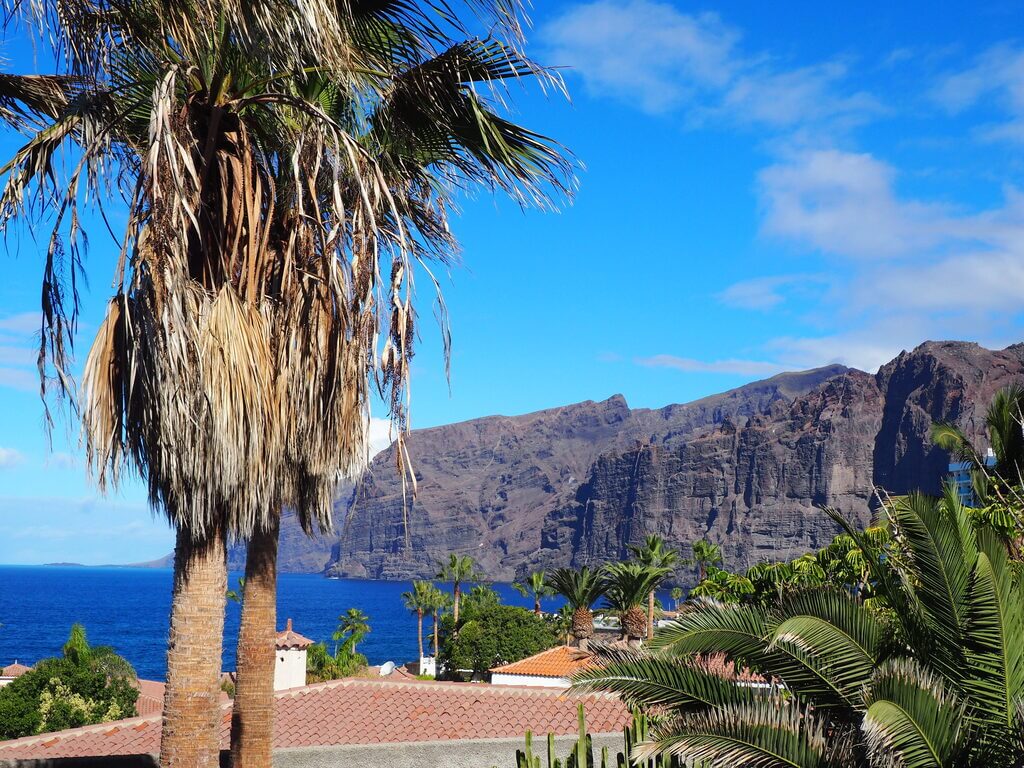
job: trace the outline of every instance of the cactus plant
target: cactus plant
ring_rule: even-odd
[[[613,762],[608,747],[601,747],[599,763],[595,761],[592,736],[587,732],[583,704],[578,704],[578,730],[577,737],[568,755],[563,759],[556,756],[555,735],[548,733],[547,738],[546,760],[542,762],[541,755],[533,752],[533,734],[528,730],[525,737],[525,749],[516,751],[516,768],[631,768],[636,764],[641,768],[680,768],[680,764],[669,756],[661,755],[639,764],[631,763],[629,757],[635,745],[648,739],[650,734],[650,719],[646,714],[634,711],[632,722],[623,729],[624,750],[616,753]]]

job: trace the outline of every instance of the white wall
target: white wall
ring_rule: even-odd
[[[437,672],[436,663],[436,658],[434,657],[425,656],[420,658],[419,665],[419,675],[427,675],[436,676]]]
[[[491,679],[491,685],[509,685],[554,688],[568,688],[570,684],[566,678],[500,673],[493,673]]]
[[[284,650],[278,649],[276,653],[276,659],[274,681],[274,690],[278,691],[298,687],[306,686],[306,673],[307,653],[306,649],[288,649]]]

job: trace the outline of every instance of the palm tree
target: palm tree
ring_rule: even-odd
[[[682,588],[677,586],[672,588],[670,594],[673,601],[674,609],[677,610],[679,609],[679,604],[683,597],[684,592]]]
[[[877,593],[873,607],[853,593],[825,586],[794,593],[767,607],[699,599],[654,641],[651,652],[610,652],[603,667],[580,674],[577,687],[617,692],[633,706],[653,707],[666,716],[655,742],[643,746],[634,757],[645,758],[659,752],[670,753],[686,764],[725,764],[739,766],[961,766],[1017,766],[1023,758],[1020,702],[1024,691],[1024,586],[1015,578],[1006,543],[985,525],[976,526],[954,491],[937,500],[917,495],[894,500],[886,509],[893,536],[884,551],[834,512],[828,511],[862,551]],[[714,674],[699,662],[706,654],[725,653],[733,663],[759,671],[774,683],[755,687]]]
[[[1008,506],[1019,507],[1024,499],[1014,489],[1024,485],[1024,396],[1024,386],[1013,384],[998,391],[986,412],[985,425],[995,463],[991,467],[985,460],[984,451],[975,446],[959,427],[949,422],[935,422],[932,427],[932,442],[947,451],[954,459],[969,464],[975,498],[982,507],[996,499]]]
[[[617,562],[606,565],[604,570],[606,587],[604,596],[606,609],[619,617],[623,638],[635,643],[645,637],[652,637],[653,633],[643,606],[652,592],[670,573],[668,568],[650,565],[640,562]]]
[[[444,31],[465,29],[446,5],[359,1],[315,6],[250,0],[121,3],[44,0],[18,5],[10,19],[25,18],[65,56],[55,76],[3,76],[0,117],[29,130],[29,140],[4,168],[8,179],[0,198],[0,227],[16,218],[57,213],[44,267],[41,363],[44,390],[67,396],[82,266],[81,201],[130,201],[113,296],[86,363],[81,401],[86,449],[101,486],[115,485],[126,467],[147,478],[152,506],[169,517],[177,534],[161,764],[213,765],[218,759],[219,677],[226,587],[225,542],[229,534],[249,541],[232,746],[236,762],[259,767],[270,763],[274,612],[277,518],[284,505],[295,509],[308,531],[331,528],[331,500],[338,480],[364,463],[371,373],[377,374],[400,435],[407,423],[403,404],[413,340],[412,270],[430,258],[448,259],[456,247],[445,222],[450,198],[461,185],[481,183],[505,190],[524,203],[545,203],[548,189],[564,190],[568,166],[553,143],[496,115],[486,89],[523,77],[553,78],[518,54],[519,14],[503,2],[473,2],[474,9],[497,18],[493,37],[459,44]],[[77,147],[66,174],[56,155],[68,143]]]
[[[433,647],[433,654],[435,658],[439,655],[439,626],[441,613],[452,605],[452,597],[434,585],[430,583],[430,589],[427,595],[429,609],[432,619]]]
[[[357,608],[349,608],[346,612],[338,617],[338,625],[331,638],[336,642],[335,651],[335,657],[338,653],[337,642],[342,641],[342,647],[347,649],[353,655],[357,653],[357,645],[371,630],[368,616]]]
[[[453,619],[456,626],[458,625],[463,582],[479,581],[482,577],[476,572],[473,558],[467,555],[463,556],[451,553],[447,562],[442,562],[435,578],[443,581],[452,583],[453,613]]]
[[[686,565],[696,565],[698,570],[698,584],[706,578],[709,566],[718,566],[722,561],[722,554],[719,546],[705,539],[701,539],[693,542],[692,547],[692,556],[684,561]]]
[[[606,586],[603,574],[599,571],[594,571],[585,566],[578,571],[566,568],[554,570],[547,582],[554,592],[565,599],[572,612],[571,632],[582,650],[586,650],[594,631],[592,606],[605,594]]]
[[[413,589],[402,593],[401,597],[406,608],[417,616],[417,635],[419,658],[424,658],[423,634],[423,619],[425,614],[431,610],[431,589],[433,585],[427,581],[418,580],[413,582]]]
[[[513,587],[522,595],[526,597],[532,596],[534,600],[534,613],[539,616],[541,613],[541,601],[543,597],[547,597],[554,594],[553,590],[548,586],[545,580],[545,572],[542,570],[530,574],[529,578],[524,582],[517,582],[513,583]]]
[[[654,568],[667,569],[662,579],[655,584],[648,596],[647,637],[653,637],[654,631],[655,597],[655,589],[663,583],[671,574],[679,560],[678,553],[667,546],[663,538],[657,535],[648,535],[643,546],[630,546],[629,549],[638,562]]]

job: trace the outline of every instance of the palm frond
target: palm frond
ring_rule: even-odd
[[[638,745],[634,750],[633,759],[645,760],[660,754],[674,755],[685,765],[728,766],[732,768],[839,768],[846,765],[851,749],[849,735],[843,732],[828,733],[824,725],[814,714],[791,699],[778,698],[736,705],[682,718],[663,733],[658,733],[657,741]]]
[[[963,702],[945,686],[941,677],[909,659],[899,659],[888,662],[878,670],[866,695],[868,707],[862,725],[872,765],[878,768],[941,768],[963,764],[969,747],[969,734],[964,717],[966,708]]]

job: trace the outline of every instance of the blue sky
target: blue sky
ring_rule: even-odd
[[[1024,339],[1020,306],[1024,290],[1024,32],[1017,3],[869,3],[847,8],[809,2],[732,4],[716,12],[710,4],[610,1],[537,3],[528,52],[546,64],[561,65],[573,102],[516,88],[517,119],[563,141],[582,161],[577,198],[558,214],[530,212],[484,194],[465,200],[454,227],[463,244],[463,263],[443,280],[454,336],[450,395],[437,332],[431,325],[432,295],[420,281],[421,346],[413,368],[413,426],[429,426],[496,413],[512,414],[622,393],[634,407],[683,402],[777,372],[839,361],[869,370],[926,339],[958,338],[998,348]],[[151,517],[137,481],[101,498],[88,481],[73,419],[60,423],[48,448],[33,368],[42,250],[26,232],[9,236],[0,306],[0,562],[132,562],[169,552],[173,540],[164,522]],[[83,357],[108,295],[114,248],[102,231],[93,233],[78,356]],[[10,38],[1,49],[16,72],[36,66],[25,44]],[[0,148],[6,158],[18,144],[17,135],[1,135]]]

